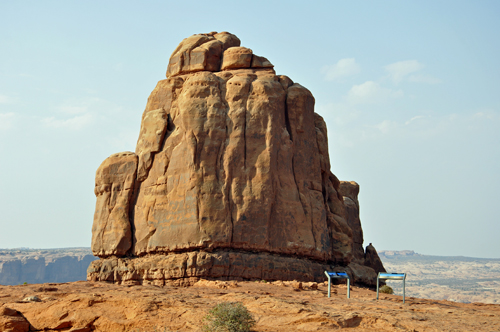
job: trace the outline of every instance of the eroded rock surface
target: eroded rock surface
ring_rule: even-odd
[[[107,280],[116,282],[154,280],[196,277],[257,278],[234,267],[240,265],[249,270],[263,271],[269,268],[269,279],[289,279],[294,272],[299,280],[317,280],[325,269],[341,269],[353,274],[349,266],[352,260],[364,267],[364,252],[356,190],[339,191],[342,184],[330,170],[326,124],[321,116],[314,112],[314,98],[309,90],[284,75],[277,76],[269,60],[240,45],[240,40],[232,34],[211,32],[192,36],[183,40],[170,57],[166,79],[159,81],[149,98],[143,115],[136,153],[113,154],[99,167],[96,177],[97,205],[93,229],[92,250],[101,260],[94,262],[89,269],[88,280]],[[150,264],[150,256],[161,255],[154,264]],[[373,278],[358,278],[369,284],[374,282]],[[283,268],[289,263],[296,268]]]
[[[133,192],[133,185],[135,180],[137,169],[137,157],[134,153],[128,152],[114,154],[107,158],[100,166],[96,173],[96,179],[95,192],[97,199],[96,207],[92,229],[92,250],[95,256],[125,255],[132,245],[131,227],[129,215],[130,200]]]
[[[125,287],[108,283],[84,281],[60,284],[43,284],[23,286],[0,286],[0,332],[21,332],[29,331],[104,332],[146,332],[161,331],[198,332],[205,323],[203,319],[214,306],[223,302],[241,302],[258,321],[252,331],[259,332],[319,331],[329,332],[347,328],[354,332],[379,331],[383,332],[424,331],[500,331],[500,304],[465,303],[430,300],[409,297],[407,292],[405,305],[400,292],[396,295],[382,294],[376,301],[376,292],[363,287],[352,286],[349,300],[345,283],[332,286],[329,299],[327,282],[263,281],[256,282],[240,281],[200,280],[191,287],[179,287],[173,284],[162,287],[144,285]],[[41,302],[22,302],[26,294],[39,296]]]
[[[30,324],[26,319],[19,311],[9,308],[5,306],[0,306],[0,331],[7,332],[28,332],[30,329]]]

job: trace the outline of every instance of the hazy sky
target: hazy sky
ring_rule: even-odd
[[[237,35],[245,46],[272,61],[278,74],[284,74],[311,90],[316,99],[316,111],[327,120],[332,170],[341,180],[354,180],[360,184],[361,218],[366,246],[370,242],[379,250],[410,250],[433,255],[457,255],[500,258],[500,252],[500,85],[500,1],[261,1],[240,2],[232,1],[0,1],[0,248],[26,247],[39,248],[89,246],[95,202],[93,190],[95,171],[103,160],[113,153],[134,150],[146,101],[158,80],[164,79],[169,56],[182,39],[198,32],[228,31]]]

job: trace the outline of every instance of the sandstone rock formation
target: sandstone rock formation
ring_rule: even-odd
[[[357,194],[359,187],[354,183],[342,184],[330,170],[326,124],[321,116],[314,112],[314,98],[309,90],[285,76],[276,74],[269,60],[240,45],[240,40],[231,33],[213,33],[192,36],[183,40],[171,55],[167,70],[167,79],[159,81],[149,98],[143,115],[136,151],[112,155],[101,164],[96,175],[96,209],[92,231],[92,250],[101,260],[93,262],[88,271],[88,280],[105,280],[121,283],[149,283],[162,284],[171,279],[199,277],[283,280],[324,280],[324,269],[346,270],[362,283],[373,284],[377,271],[365,264]]]
[[[26,319],[20,312],[4,306],[0,307],[0,331],[9,332],[28,332],[30,329],[30,324]]]

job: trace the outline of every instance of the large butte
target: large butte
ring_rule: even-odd
[[[363,237],[359,218],[358,185],[354,182],[341,182],[330,170],[326,124],[321,116],[314,112],[314,98],[310,91],[286,76],[276,74],[269,60],[240,45],[240,41],[236,36],[226,32],[197,34],[183,40],[170,57],[166,79],[160,80],[148,99],[135,152],[125,152],[112,155],[103,162],[96,173],[95,193],[97,201],[92,232],[92,251],[101,259],[93,262],[88,270],[88,280],[100,280],[123,284],[190,284],[198,278],[325,281],[324,270],[348,271],[355,283],[374,285],[377,272],[385,270],[372,245],[362,250]]]

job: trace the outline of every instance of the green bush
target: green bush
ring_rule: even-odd
[[[388,294],[392,294],[394,293],[393,289],[389,286],[387,285],[385,285],[379,288],[379,292]]]
[[[209,312],[204,318],[206,323],[203,327],[203,332],[248,332],[255,324],[255,320],[251,314],[241,302],[224,302],[217,305],[212,309]]]

